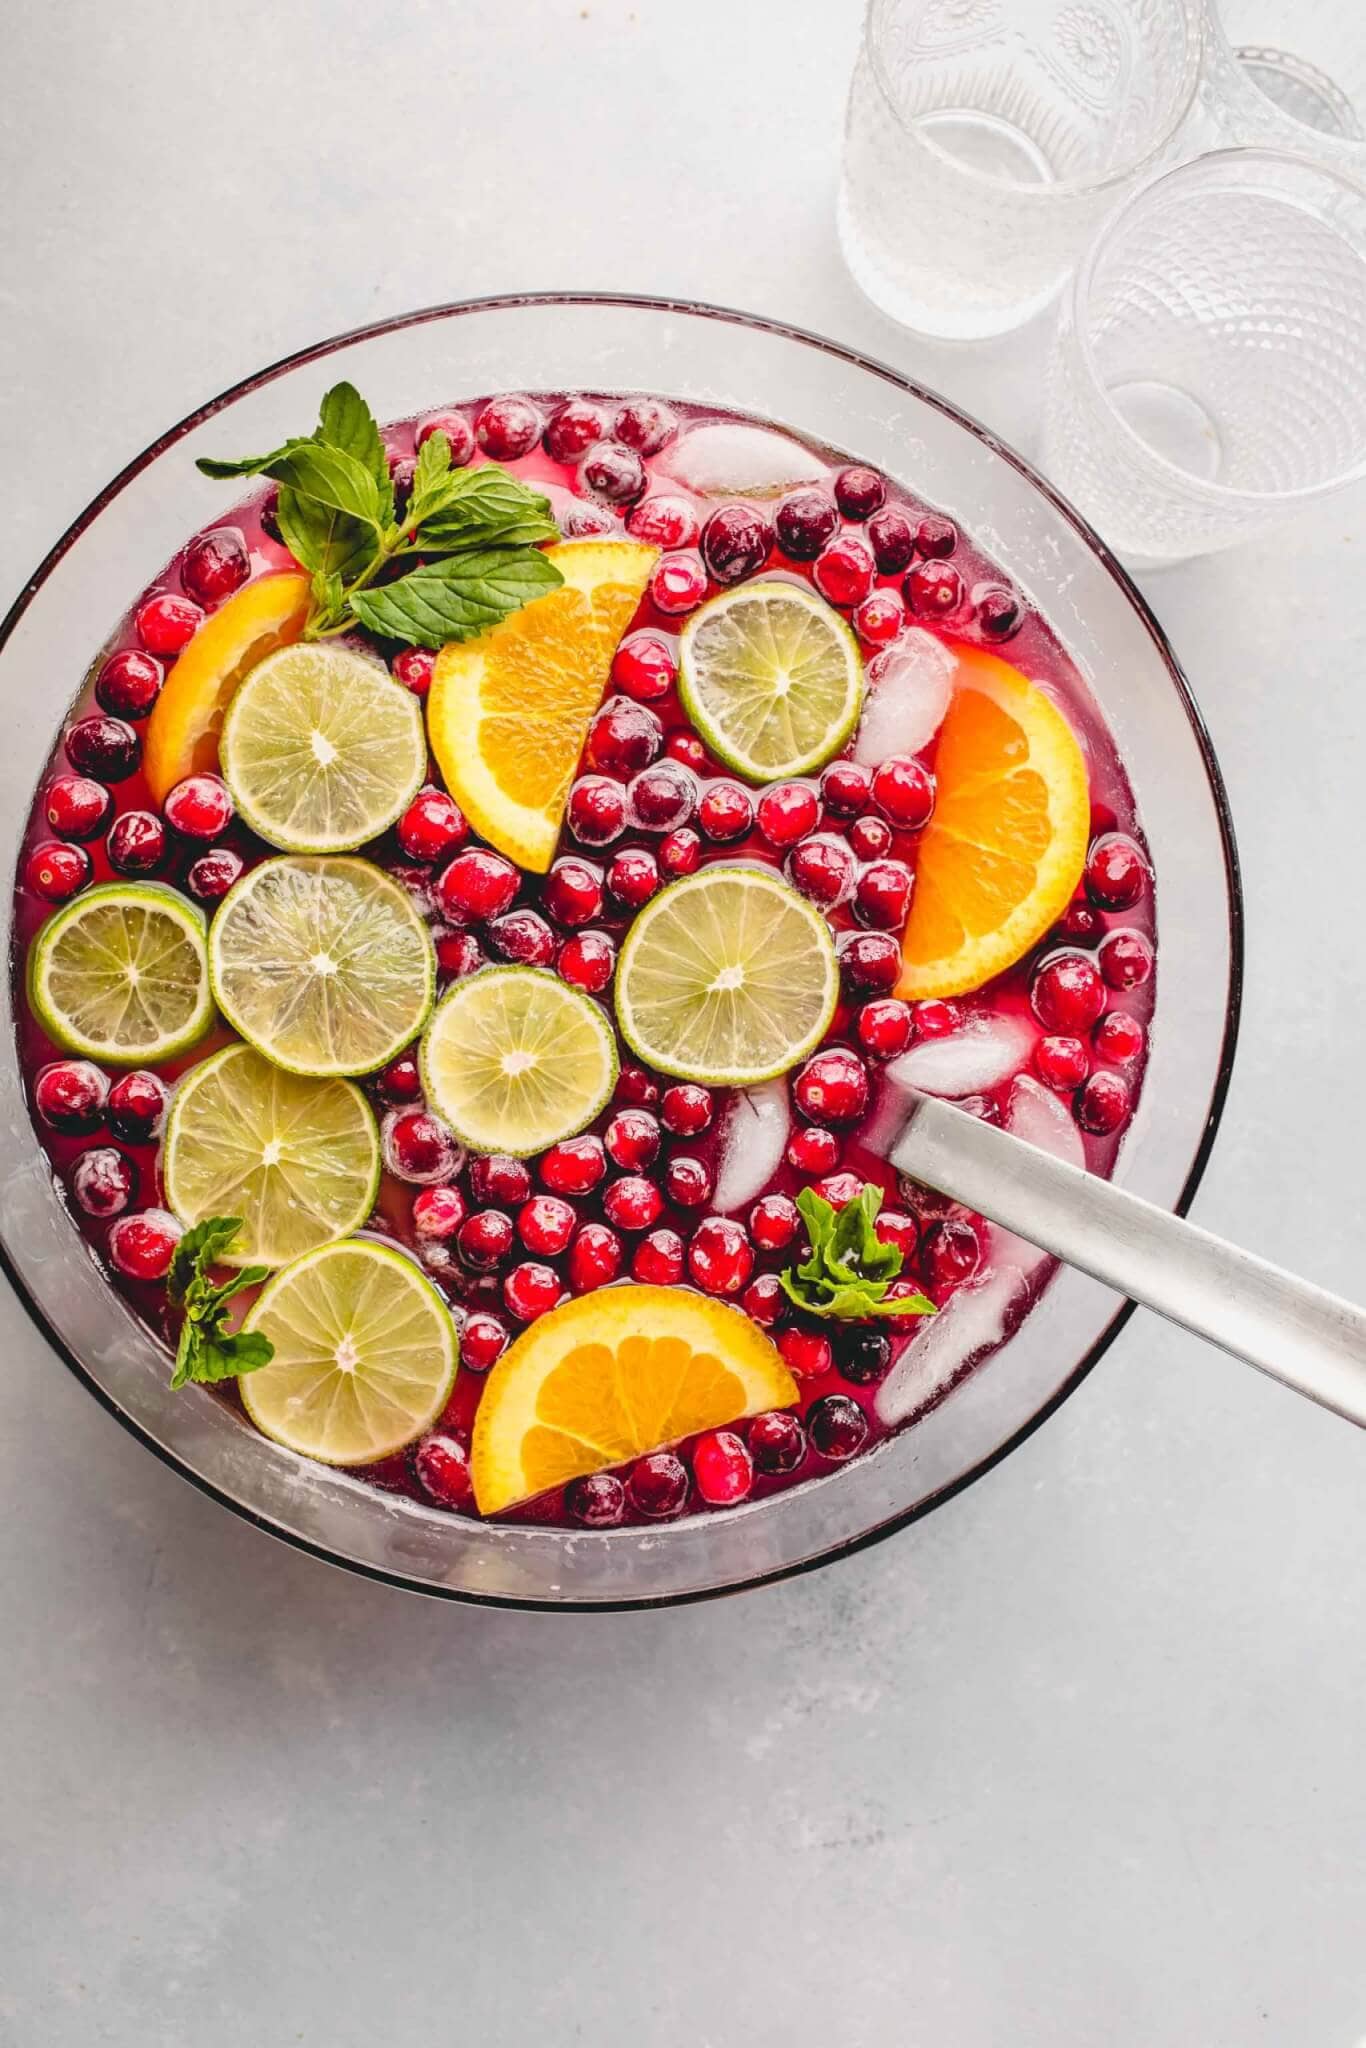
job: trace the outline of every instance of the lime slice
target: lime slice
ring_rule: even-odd
[[[213,1003],[205,954],[205,925],[197,909],[173,891],[155,884],[114,883],[90,889],[55,914],[38,934],[29,958],[29,996],[35,1014],[50,1038],[67,1050],[116,1065],[146,1065],[171,1058],[195,1043],[213,1024]]]
[[[264,1333],[275,1348],[270,1362],[238,1380],[245,1409],[262,1433],[302,1455],[335,1465],[364,1465],[389,1456],[422,1435],[440,1415],[452,1390],[458,1348],[450,1314],[433,1285],[408,1258],[375,1242],[352,1239],[311,1252],[271,1278],[244,1321],[244,1328]]]
[[[359,1075],[384,1064],[413,1039],[427,1016],[434,993],[435,957],[430,934],[405,890],[366,859],[289,856],[267,861],[244,875],[223,899],[209,932],[209,967],[218,1007],[241,1035],[278,1066],[305,1075]]]
[[[626,936],[616,975],[616,1010],[623,1037],[642,1060],[671,1075],[715,1085],[748,1085],[786,1072],[806,1056],[822,1039],[836,1007],[839,979],[833,935],[822,916],[770,869],[716,864],[669,886],[647,904]]]
[[[615,1086],[618,1064],[613,1033],[605,1015],[591,999],[544,969],[495,966],[459,981],[438,1005],[422,1042],[421,1068],[426,1098],[468,1147],[484,1152],[522,1156],[537,1152],[583,1129],[602,1109]]]
[[[242,817],[264,840],[287,851],[325,853],[356,848],[389,828],[404,811],[424,779],[428,754],[420,702],[373,659],[340,645],[301,642],[279,649],[255,666],[232,698],[220,734],[220,768]]]
[[[839,753],[859,719],[866,684],[858,644],[848,624],[810,588],[801,584],[762,579],[723,593],[701,606],[689,619],[681,635],[679,689],[684,708],[707,745],[732,769],[755,782],[808,773]]]
[[[375,1119],[361,1090],[348,1080],[304,1078],[280,1070],[247,1045],[232,1045],[192,1069],[176,1088],[167,1124],[162,1167],[167,1203],[187,1227],[212,1216],[236,1215],[243,1221],[229,1264],[279,1266],[358,1230],[373,1208],[380,1170],[380,1144]]]

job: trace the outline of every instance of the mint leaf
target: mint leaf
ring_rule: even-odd
[[[860,1320],[872,1317],[934,1313],[934,1305],[922,1292],[887,1300],[889,1283],[900,1275],[903,1259],[900,1249],[877,1238],[875,1223],[883,1201],[882,1189],[865,1183],[858,1196],[839,1211],[811,1188],[802,1189],[796,1202],[807,1228],[808,1255],[802,1263],[779,1274],[780,1284],[795,1306],[816,1317]]]
[[[347,450],[312,441],[295,441],[269,459],[263,472],[301,495],[378,529],[385,518],[380,486],[372,472]]]
[[[245,458],[234,461],[202,457],[196,459],[196,467],[204,475],[217,479],[225,479],[264,473],[275,460],[286,451],[284,447],[264,455]]]
[[[379,545],[374,527],[282,485],[278,495],[277,516],[284,543],[301,566],[326,578],[336,577],[344,583],[360,573],[374,559]]]
[[[495,465],[487,463],[476,470],[450,473],[443,481],[445,489],[422,514],[416,544],[423,552],[444,552],[466,548],[538,544],[559,539],[559,529],[550,514],[549,500]]]
[[[425,564],[394,583],[352,593],[351,606],[358,620],[375,633],[437,650],[449,641],[470,638],[564,581],[559,569],[535,548],[478,548]]]
[[[367,403],[350,382],[342,382],[330,389],[322,398],[316,439],[351,456],[371,473],[378,489],[382,516],[386,521],[393,516],[392,483],[386,450],[376,422]]]
[[[438,503],[455,479],[455,475],[450,466],[450,443],[443,431],[435,430],[418,450],[405,526],[410,527],[419,522]]]
[[[266,1266],[242,1267],[223,1283],[213,1283],[207,1269],[224,1258],[242,1226],[240,1217],[209,1217],[183,1234],[175,1249],[167,1278],[167,1294],[172,1303],[182,1307],[184,1314],[171,1386],[174,1391],[188,1382],[214,1382],[259,1368],[273,1356],[273,1346],[261,1333],[226,1330],[227,1303],[241,1291],[260,1284],[269,1277]]]

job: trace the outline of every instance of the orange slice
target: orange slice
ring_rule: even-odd
[[[265,656],[300,638],[308,613],[309,578],[290,572],[266,575],[246,585],[206,619],[175,662],[149,719],[143,767],[152,793],[159,803],[188,774],[218,768],[218,735],[230,700],[247,673]]]
[[[659,550],[631,542],[584,540],[558,544],[546,551],[565,578],[562,586],[533,601],[474,639],[447,645],[438,656],[428,701],[430,743],[449,790],[481,835],[523,868],[543,873],[553,857],[567,795],[592,717],[602,699],[615,650],[638,605]]]
[[[756,1412],[789,1406],[799,1398],[796,1385],[771,1340],[741,1310],[682,1288],[624,1284],[571,1299],[538,1320],[510,1346],[488,1376],[477,1414],[471,1452],[471,1472],[477,1505],[490,1515],[571,1480]]]
[[[1048,696],[1005,660],[960,643],[953,696],[940,732],[934,765],[938,791],[935,811],[921,838],[898,993],[912,999],[949,996],[979,987],[1020,959],[1065,909],[1085,866],[1089,824],[1088,778],[1082,751],[1070,725]]]

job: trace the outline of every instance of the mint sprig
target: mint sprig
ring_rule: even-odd
[[[779,1274],[780,1283],[793,1304],[810,1315],[847,1320],[935,1313],[934,1304],[923,1292],[887,1299],[889,1284],[900,1276],[904,1258],[899,1247],[882,1241],[874,1228],[884,1198],[881,1188],[865,1183],[857,1197],[839,1210],[809,1187],[798,1194],[796,1202],[807,1228],[808,1255],[804,1262]]]
[[[241,1227],[241,1217],[213,1217],[187,1230],[176,1244],[167,1278],[167,1292],[172,1303],[183,1308],[184,1315],[171,1387],[174,1391],[188,1382],[214,1383],[252,1371],[268,1363],[275,1347],[260,1333],[226,1330],[227,1304],[235,1295],[266,1280],[270,1269],[260,1265],[241,1268],[226,1282],[216,1284],[208,1276],[208,1268],[221,1259],[231,1247]]]
[[[383,440],[370,408],[352,385],[342,382],[324,394],[314,434],[292,439],[267,454],[228,461],[200,457],[199,470],[217,479],[266,474],[279,484],[277,517],[285,545],[311,577],[310,608],[303,637],[317,640],[365,627],[378,634],[433,649],[475,635],[564,580],[539,548],[560,537],[546,498],[494,464],[456,470],[446,435],[433,432],[418,453],[408,505],[399,515]],[[419,566],[404,569],[406,558],[422,556]]]

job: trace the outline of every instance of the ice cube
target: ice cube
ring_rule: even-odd
[[[656,461],[656,471],[702,497],[715,499],[737,497],[776,498],[797,484],[819,480],[828,474],[827,464],[800,443],[770,429],[730,422],[711,422],[688,429]]]
[[[893,754],[915,754],[928,745],[942,723],[950,700],[957,662],[952,653],[923,629],[912,628],[870,663],[868,673],[869,688],[854,746],[854,758],[863,765],[874,766]]]
[[[1009,1132],[1059,1160],[1083,1169],[1085,1165],[1085,1153],[1081,1135],[1067,1104],[1028,1075],[1019,1075],[1012,1085],[1004,1125]],[[987,1233],[988,1257],[995,1264],[1009,1264],[1027,1276],[1049,1261],[1050,1254],[998,1225],[990,1225]]]
[[[938,1314],[925,1320],[877,1392],[875,1406],[878,1417],[887,1427],[897,1426],[930,1405],[977,1357],[1001,1343],[1016,1305],[1027,1290],[1024,1276],[1012,1266],[1004,1266],[958,1288]]]
[[[722,1214],[730,1214],[756,1199],[781,1162],[790,1130],[791,1118],[786,1081],[780,1078],[737,1092],[728,1110],[721,1135],[720,1159],[713,1196],[713,1209]]]
[[[1034,1027],[1022,1016],[1000,1014],[974,1017],[960,1029],[944,1036],[924,1039],[888,1065],[887,1073],[894,1081],[932,1095],[954,1098],[994,1089],[1019,1070],[1029,1056],[1036,1036]]]

